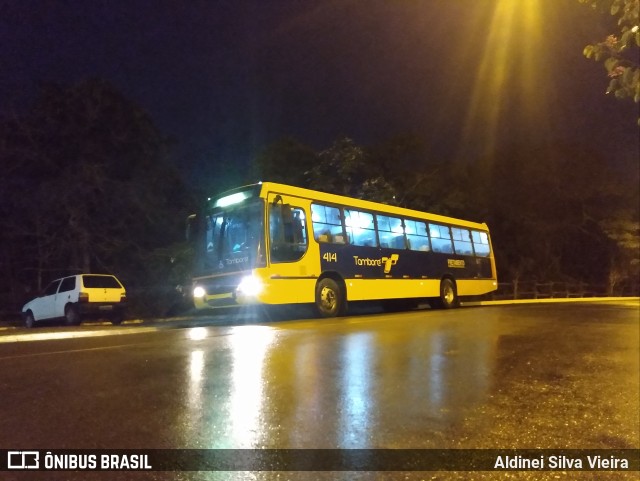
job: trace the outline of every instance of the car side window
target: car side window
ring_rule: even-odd
[[[60,293],[65,292],[71,291],[75,289],[76,279],[76,277],[69,277],[62,280],[59,291]]]
[[[60,279],[52,282],[47,286],[43,292],[43,296],[45,296],[54,295],[57,291],[58,287],[60,283]]]

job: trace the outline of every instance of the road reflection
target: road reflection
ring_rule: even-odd
[[[371,386],[375,383],[376,373],[375,351],[376,347],[375,336],[371,333],[354,333],[344,338],[341,348],[340,356],[341,362],[341,374],[338,386],[339,397],[337,401],[339,414],[338,447],[346,449],[362,447],[363,440],[368,439],[371,433],[375,428],[372,423],[379,410],[376,402],[377,397]]]
[[[188,446],[208,448],[247,448],[260,447],[261,437],[264,429],[260,429],[265,406],[264,391],[265,376],[263,374],[265,363],[264,359],[274,334],[273,328],[261,326],[244,326],[232,328],[221,349],[216,344],[213,349],[208,343],[196,343],[191,351],[187,368],[188,387],[185,400],[186,415],[185,424],[190,428],[185,440]],[[206,341],[209,333],[207,328],[199,327],[187,330],[187,338],[193,341]]]
[[[273,338],[274,332],[271,328],[259,326],[234,328],[234,333],[229,337],[229,341],[232,354],[231,379],[232,388],[229,399],[229,422],[231,429],[231,446],[238,448],[245,448],[260,447],[260,437],[266,428],[263,424],[263,420],[267,401],[264,397],[264,387],[268,379],[263,373],[265,369],[264,359]]]
[[[392,433],[410,433],[417,425],[422,433],[426,427],[435,431],[448,429],[463,421],[466,412],[486,400],[489,393],[495,355],[495,342],[489,332],[478,333],[479,325],[457,324],[435,326],[429,323],[409,329],[386,328],[378,323],[375,330],[339,324],[313,325],[313,330],[301,328],[299,323],[292,326],[235,326],[224,336],[208,338],[206,328],[194,328],[187,336],[194,341],[187,365],[184,425],[189,427],[185,440],[188,447],[217,448],[274,448],[278,447],[315,448],[359,448],[401,446],[405,440],[394,438]]]
[[[190,355],[189,372],[188,397],[190,410],[194,416],[201,420],[203,409],[203,395],[202,382],[204,377],[205,359],[205,355],[204,351],[200,349],[192,350]]]

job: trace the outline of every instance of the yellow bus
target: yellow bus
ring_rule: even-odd
[[[193,293],[195,306],[201,308],[250,304],[314,304],[322,317],[340,316],[346,312],[348,302],[378,300],[390,305],[409,305],[426,299],[434,306],[449,308],[459,305],[459,297],[485,294],[497,288],[496,268],[487,225],[388,205],[281,184],[264,182],[235,189],[209,199],[199,220]]]

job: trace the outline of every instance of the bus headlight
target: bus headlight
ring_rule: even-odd
[[[263,287],[262,281],[258,278],[253,276],[247,276],[243,277],[237,288],[237,292],[245,296],[256,296],[262,291]]]
[[[206,291],[203,287],[199,286],[196,286],[193,291],[193,294],[194,298],[204,298],[206,295]]]

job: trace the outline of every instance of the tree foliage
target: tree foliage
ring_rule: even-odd
[[[608,35],[606,39],[596,43],[588,45],[584,48],[584,55],[604,64],[610,81],[606,93],[615,95],[616,98],[623,99],[630,98],[636,103],[640,102],[640,65],[638,60],[640,43],[640,0],[578,0],[582,3],[589,4],[593,9],[607,10],[617,18],[618,32]]]
[[[386,180],[380,167],[372,163],[370,153],[364,148],[358,145],[351,139],[344,137],[335,141],[331,147],[318,153],[316,162],[309,173],[309,188],[360,198],[374,198],[381,202],[394,204],[396,192]]]
[[[143,110],[125,98],[106,81],[91,79],[70,87],[45,85],[33,106],[24,115],[5,120],[0,131],[0,153],[7,168],[4,188],[0,194],[2,214],[8,227],[1,240],[4,249],[12,253],[10,261],[3,264],[5,272],[12,279],[37,288],[52,277],[75,272],[111,272],[122,278],[128,286],[148,284],[146,276],[157,269],[156,264],[171,264],[169,255],[159,253],[182,238],[182,222],[190,201],[179,175],[169,161],[166,141]]]
[[[534,276],[548,280],[567,276],[591,282],[604,282],[607,277],[611,257],[619,248],[605,228],[605,223],[612,219],[630,219],[624,206],[633,201],[632,190],[609,170],[602,158],[576,145],[553,145],[535,150],[520,150],[507,152],[496,158],[489,185],[488,204],[489,219],[496,235],[509,240],[511,246],[501,249],[504,255],[503,264],[512,270],[512,276]]]
[[[357,145],[351,138],[343,137],[338,139],[328,148],[319,152],[290,138],[279,140],[269,146],[257,157],[254,168],[260,179],[291,184],[327,192],[331,192],[361,198],[375,198],[386,203],[394,203],[395,192],[385,180],[382,169],[371,162],[369,150]]]
[[[254,164],[254,176],[259,179],[267,179],[273,182],[283,182],[295,185],[305,185],[308,180],[308,172],[312,169],[316,159],[316,152],[310,147],[303,144],[292,138],[283,138],[270,145],[259,154]]]
[[[448,169],[443,165],[429,162],[424,143],[417,136],[409,134],[391,138],[378,145],[368,147],[359,145],[352,139],[345,137],[338,138],[333,144],[324,150],[316,151],[292,139],[280,140],[267,147],[257,158],[255,167],[259,178],[360,198],[374,199],[380,202],[394,205],[420,207],[437,205],[448,213],[453,203],[448,192],[438,188]]]

